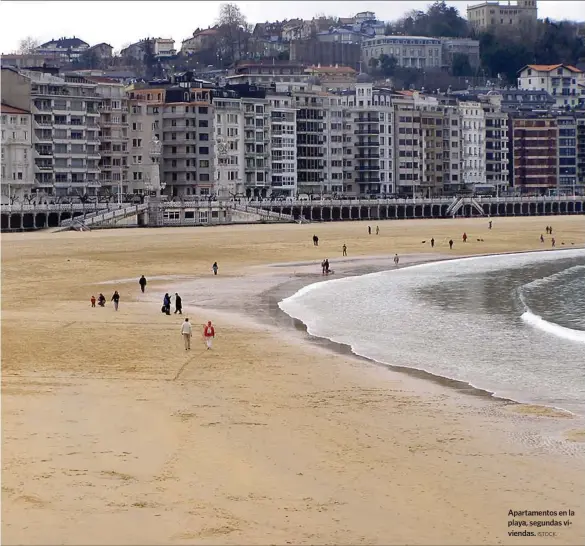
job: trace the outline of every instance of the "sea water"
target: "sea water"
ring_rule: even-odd
[[[384,364],[414,368],[439,376],[459,380],[503,398],[555,407],[585,416],[585,249],[477,257],[430,263],[356,277],[337,279],[310,285],[278,304],[283,311],[305,323],[310,334],[351,346],[354,353]]]

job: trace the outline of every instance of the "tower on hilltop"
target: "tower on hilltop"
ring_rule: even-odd
[[[508,0],[507,4],[497,2],[489,1],[467,7],[467,17],[469,22],[475,29],[480,31],[493,30],[518,33],[519,32],[529,30],[535,26],[537,21],[537,0],[517,0],[514,4]]]

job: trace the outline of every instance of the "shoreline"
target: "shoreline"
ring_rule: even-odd
[[[238,324],[252,320],[257,325],[274,329],[276,334],[288,338],[289,333],[296,334],[316,348],[375,367],[384,372],[389,372],[416,382],[427,383],[458,395],[468,396],[483,402],[496,404],[503,410],[507,408],[520,411],[527,407],[539,419],[546,417],[560,424],[567,418],[580,427],[585,427],[585,416],[564,408],[537,402],[524,402],[507,397],[464,381],[435,374],[423,369],[386,363],[355,353],[350,345],[309,333],[305,323],[289,315],[279,307],[279,303],[307,286],[344,278],[357,277],[397,269],[393,263],[393,255],[346,258],[331,261],[336,273],[324,278],[320,273],[309,273],[321,267],[319,263],[310,261],[275,263],[250,268],[257,270],[253,276],[256,281],[271,280],[271,286],[254,290],[247,294],[242,301],[235,305],[233,300],[212,295],[211,300],[202,305],[195,305],[194,310],[212,313],[219,319]],[[452,256],[448,255],[409,254],[401,256],[400,269],[427,264],[484,257],[556,251],[582,250],[585,246],[574,247]],[[251,279],[244,275],[235,277],[222,277],[223,283],[236,283]],[[560,430],[554,425],[547,433],[557,435]],[[176,285],[166,285],[164,291],[175,290]],[[192,283],[197,284],[201,279],[190,280],[184,287]],[[413,384],[414,391],[421,390],[419,385]],[[279,274],[270,274],[277,270]],[[363,262],[373,262],[368,265]]]

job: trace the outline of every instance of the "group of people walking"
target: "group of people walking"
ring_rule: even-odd
[[[192,325],[186,317],[181,327],[181,333],[184,340],[185,350],[191,350]],[[210,320],[204,325],[203,332],[203,337],[206,343],[207,350],[212,349],[212,342],[215,336],[215,329]],[[163,304],[161,311],[167,315],[171,315],[171,305],[172,301],[169,293],[165,293],[163,300]],[[93,294],[90,300],[92,309],[96,307],[96,303],[101,307],[105,307],[106,299],[104,295],[100,293],[97,299]],[[175,293],[175,309],[174,314],[182,314],[182,299],[178,293]],[[111,300],[113,302],[114,310],[118,311],[120,299],[119,291],[115,290]],[[138,281],[142,293],[145,293],[147,281],[143,274]],[[217,261],[212,266],[213,274],[217,276],[218,268]]]

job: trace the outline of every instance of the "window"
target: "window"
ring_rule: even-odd
[[[208,120],[199,120],[198,122],[198,126],[204,128],[208,127],[209,125],[209,124]]]
[[[202,168],[209,168],[209,160],[200,160],[199,163],[199,167]]]
[[[209,174],[203,173],[199,175],[199,178],[201,182],[209,182]]]
[[[209,153],[209,148],[207,147],[199,147],[199,154],[204,155],[208,155]]]
[[[207,114],[208,112],[208,107],[199,107],[198,109],[198,113],[201,114]]]
[[[199,140],[202,141],[208,141],[209,139],[209,134],[205,133],[200,133],[199,136]]]

